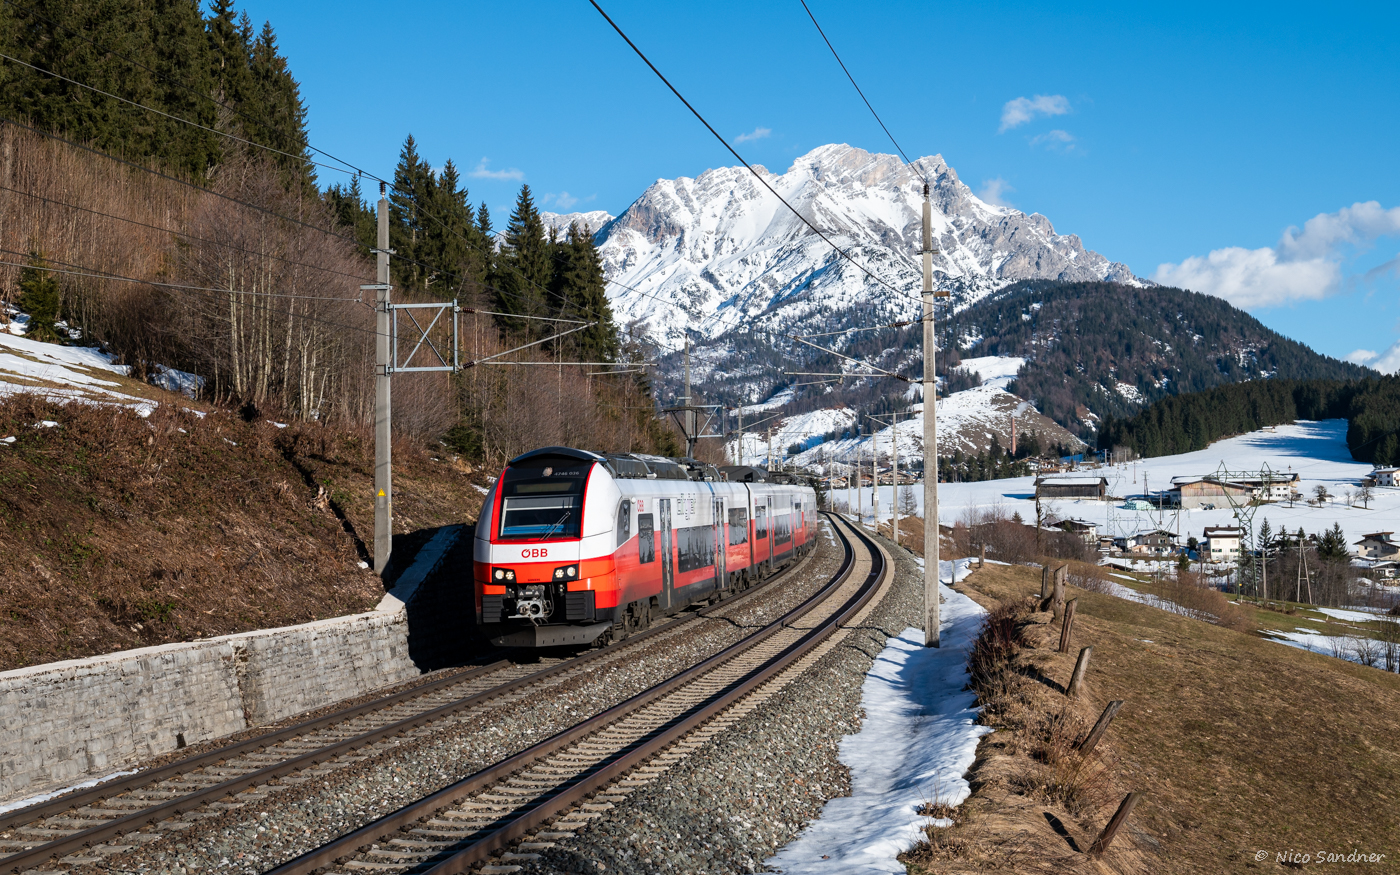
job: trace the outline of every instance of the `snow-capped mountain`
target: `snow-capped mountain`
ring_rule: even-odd
[[[556,229],[562,239],[567,234],[571,224],[577,222],[581,229],[586,228],[595,235],[614,218],[611,214],[603,210],[561,214],[545,211],[540,212],[541,219],[546,229]]]
[[[673,348],[686,330],[712,340],[735,328],[840,327],[858,312],[864,325],[876,318],[905,319],[916,312],[921,269],[919,259],[923,178],[898,157],[838,144],[822,146],[797,159],[785,174],[755,168],[794,208],[869,271],[910,294],[898,297],[836,254],[831,246],[789,211],[742,166],[708,170],[693,179],[657,180],[618,217],[596,231],[607,277],[618,282],[608,289],[616,317],[623,323],[640,322],[657,341]],[[939,155],[914,162],[927,172],[932,188],[935,282],[954,293],[955,306],[962,307],[1009,283],[1022,279],[1105,280],[1141,284],[1127,266],[1085,249],[1077,235],[1059,235],[1046,217],[986,203],[975,196]],[[566,227],[573,218],[602,219],[606,212],[565,215],[546,214],[550,223]]]

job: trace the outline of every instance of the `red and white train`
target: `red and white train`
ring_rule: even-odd
[[[600,454],[564,447],[548,447],[513,458],[486,497],[474,540],[474,577],[478,626],[496,643],[505,646],[557,646],[607,642],[648,627],[652,619],[745,588],[815,546],[817,527],[816,495],[812,487],[753,467],[717,469],[697,462],[636,454]]]

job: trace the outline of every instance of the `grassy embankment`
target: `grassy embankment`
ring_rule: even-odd
[[[1391,871],[1400,863],[1400,825],[1394,816],[1400,788],[1400,677],[1099,593],[1068,588],[1079,604],[1070,654],[1057,654],[1058,624],[1030,610],[1041,581],[1037,568],[989,565],[958,586],[992,611],[1002,608],[1004,648],[984,650],[976,677],[985,721],[999,730],[983,740],[970,774],[973,796],[954,812],[955,826],[929,830],[930,842],[908,855],[911,873],[1007,871],[1205,873],[1275,871],[1301,867],[1281,862],[1323,852],[1385,854],[1383,861],[1367,864],[1335,864],[1328,871]],[[1140,791],[1142,800],[1107,855],[1097,861],[1084,853],[1128,790]],[[1096,752],[1084,759],[1073,748],[1105,705],[1116,698],[1127,702]],[[1063,693],[1080,646],[1094,646],[1086,695],[1071,701]]]
[[[383,595],[383,583],[360,564],[372,546],[372,443],[368,435],[306,423],[279,427],[262,416],[245,417],[104,372],[126,394],[160,402],[148,419],[116,404],[54,404],[26,394],[0,400],[0,437],[14,436],[0,451],[0,670],[136,647],[308,621],[372,608]],[[471,484],[481,476],[406,441],[395,446],[395,545],[407,556],[424,529],[474,519],[483,494]]]

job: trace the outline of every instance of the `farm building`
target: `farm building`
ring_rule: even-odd
[[[1171,502],[1177,506],[1188,509],[1213,508],[1217,509],[1230,507],[1232,497],[1237,504],[1248,503],[1254,496],[1254,489],[1248,484],[1236,482],[1223,482],[1204,477],[1179,477],[1173,479],[1172,487],[1168,494]]]
[[[1080,474],[1061,474],[1038,477],[1035,481],[1036,499],[1075,498],[1103,499],[1107,492],[1107,482],[1105,478]]]
[[[1093,522],[1075,519],[1067,519],[1052,524],[1051,527],[1060,529],[1078,536],[1090,547],[1097,547],[1099,543],[1098,525]]]

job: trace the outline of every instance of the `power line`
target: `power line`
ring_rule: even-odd
[[[0,185],[0,190],[8,191],[57,206],[88,213],[93,215],[179,236],[190,240],[222,247],[261,257],[271,258],[288,264],[339,275],[362,281],[364,276],[297,261],[270,253],[244,248],[231,243],[209,239],[174,229],[150,224],[131,218],[106,213],[77,205],[51,199],[35,193]]]
[[[77,264],[56,260],[52,262],[75,270],[61,270],[50,267],[42,267],[26,263],[2,262],[9,265],[100,279],[113,280],[181,289],[203,294],[269,296],[269,293],[246,292],[228,289],[211,289],[206,287],[186,286],[128,277]],[[289,310],[277,310],[271,307],[251,302],[243,302],[245,306],[285,315],[296,318],[373,335],[379,335],[377,331],[317,317]],[[0,252],[24,256],[29,254],[1,248]],[[350,303],[354,303],[354,299],[327,299]],[[278,295],[275,297],[291,297]]]
[[[296,155],[222,131],[198,123],[117,95],[7,55],[0,53],[1,58],[98,94],[162,116],[167,118],[228,139],[327,169],[352,175],[351,171],[311,160],[304,155]]]
[[[800,0],[809,17],[840,66],[869,110],[891,141],[907,165],[911,167],[917,167],[909,158],[877,113],[861,89],[820,25],[805,0]],[[917,166],[919,172],[925,183],[930,183],[927,174],[923,172],[922,166]]]
[[[768,183],[714,128],[684,97],[594,0],[588,0],[591,4],[665,85],[732,155],[743,164],[755,178],[802,222],[832,247],[838,254],[860,270],[868,277],[895,294],[917,300],[911,295],[896,288],[864,267],[799,212]]]
[[[53,259],[53,263],[79,268],[75,270],[65,270],[24,262],[0,261],[0,265],[5,265],[99,279],[106,279],[144,284],[173,289],[287,299],[333,301],[344,303],[360,303],[359,299],[324,296],[314,296],[261,292],[247,292],[235,289],[207,287],[132,278],[71,264]],[[25,257],[26,253],[0,247],[0,252]],[[93,271],[87,273],[78,271]]]

